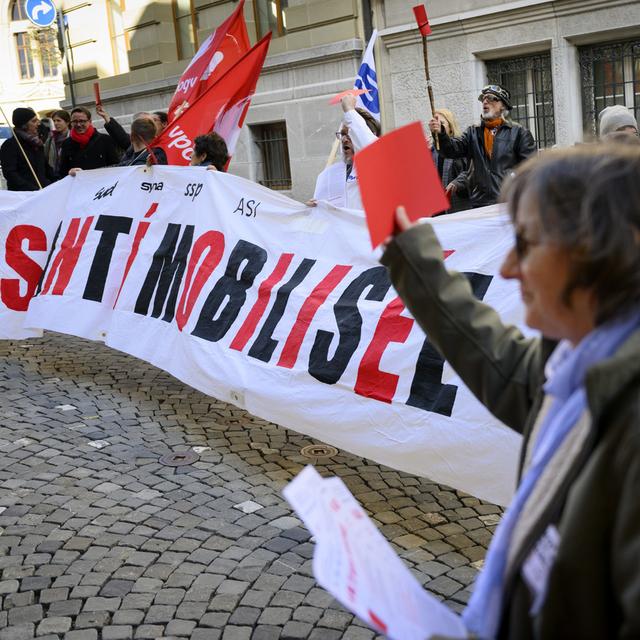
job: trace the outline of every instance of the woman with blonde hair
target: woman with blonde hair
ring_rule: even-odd
[[[451,208],[441,213],[450,213],[472,208],[467,198],[468,162],[465,158],[455,159],[444,158],[432,144],[432,155],[443,185],[450,199]],[[462,131],[453,112],[443,107],[434,111],[434,116],[441,124],[448,136],[455,137],[461,135]]]

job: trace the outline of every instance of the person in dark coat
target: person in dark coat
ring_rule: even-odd
[[[65,110],[57,110],[52,114],[52,118],[54,126],[49,137],[44,144],[44,153],[53,175],[54,179],[59,179],[59,162],[62,144],[70,135],[70,114]]]
[[[229,159],[228,150],[225,140],[216,132],[212,132],[208,134],[197,136],[194,140],[194,144],[193,153],[191,157],[190,165],[210,168],[218,171],[225,172],[227,163]]]
[[[13,132],[13,137],[7,140],[0,148],[0,164],[7,183],[7,189],[14,191],[34,191],[51,184],[52,176],[46,161],[42,141],[38,134],[39,119],[36,113],[30,108],[19,107],[15,109],[12,114]]]
[[[119,166],[135,166],[149,164],[154,164],[167,165],[167,158],[163,149],[159,147],[151,148],[154,158],[150,158],[149,146],[156,136],[157,132],[156,126],[153,120],[149,117],[141,117],[136,119],[132,122],[130,138],[131,142],[131,147],[126,151],[118,165]]]
[[[491,205],[497,202],[503,180],[521,162],[536,153],[536,145],[532,134],[524,127],[506,119],[512,105],[509,91],[498,85],[489,85],[484,87],[478,99],[482,104],[481,124],[469,126],[460,137],[450,137],[438,119],[433,117],[429,123],[429,128],[439,136],[440,154],[446,158],[466,158],[472,163],[468,174],[471,206],[475,208]]]
[[[60,155],[59,172],[61,177],[65,177],[71,169],[80,169],[87,170],[116,165],[120,160],[118,150],[112,139],[108,135],[99,133],[92,125],[90,111],[83,107],[76,107],[71,112],[71,133],[68,139],[63,142]]]

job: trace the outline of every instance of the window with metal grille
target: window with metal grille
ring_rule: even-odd
[[[14,34],[16,46],[19,68],[20,79],[30,79],[35,77],[34,68],[33,57],[30,40],[26,32],[22,32]]]
[[[585,132],[597,135],[597,116],[605,107],[618,104],[628,107],[634,114],[636,118],[640,117],[640,40],[629,41],[589,46],[579,48],[579,58],[582,89],[583,121]]]
[[[286,34],[286,13],[285,11],[288,7],[288,0],[253,0],[254,14],[258,39],[265,35],[271,30],[273,37],[282,36]]]
[[[537,143],[538,148],[550,147],[555,144],[555,123],[553,103],[553,91],[550,53],[544,53],[522,57],[490,61],[486,63],[488,82],[499,84],[510,91],[513,108],[510,113],[511,118],[531,131]]]
[[[257,181],[261,184],[275,190],[289,190],[292,186],[286,127],[286,122],[270,123],[250,126],[251,135],[258,150],[257,175]]]

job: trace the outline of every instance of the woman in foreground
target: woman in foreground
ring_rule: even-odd
[[[524,435],[518,490],[494,536],[463,619],[472,636],[524,640],[531,638],[640,638],[640,148],[584,147],[549,153],[524,164],[509,185],[505,196],[515,230],[515,245],[503,261],[501,276],[519,281],[528,325],[542,333],[540,339],[527,339],[514,327],[504,326],[494,310],[475,299],[464,276],[445,270],[440,246],[430,224],[411,224],[401,208],[396,215],[401,232],[390,241],[382,260],[404,302],[436,346],[468,386],[497,418]]]

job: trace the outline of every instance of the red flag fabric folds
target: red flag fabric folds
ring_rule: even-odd
[[[193,140],[199,135],[215,130],[225,139],[231,156],[251,99],[254,93],[259,76],[266,57],[271,37],[270,32],[214,82],[196,99],[192,105],[183,110],[150,145],[164,149],[169,165],[188,165],[192,154]]]
[[[181,77],[171,101],[168,111],[170,122],[187,108],[245,54],[250,50],[250,44],[243,12],[244,0],[240,0],[239,4],[233,12],[203,43]]]

